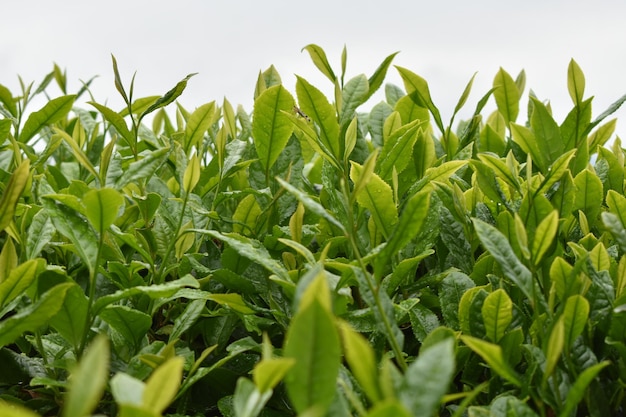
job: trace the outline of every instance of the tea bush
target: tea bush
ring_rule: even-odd
[[[346,50],[337,73],[319,45],[304,48],[335,90],[332,98],[299,76],[293,93],[287,90],[274,66],[259,74],[253,111],[215,100],[190,111],[178,102],[193,73],[162,96],[135,98],[113,57],[114,85],[126,104],[120,111],[93,100],[81,108],[75,102],[89,92],[89,81],[75,94],[67,94],[67,76],[56,65],[39,86],[24,84],[17,95],[0,85],[0,403],[1,416],[61,415],[65,417],[110,416],[408,416],[622,416],[626,378],[626,238],[625,153],[610,116],[626,99],[626,95],[594,119],[582,70],[571,60],[566,83],[573,107],[563,122],[555,121],[549,104],[531,94],[526,106],[520,103],[525,86],[524,71],[514,78],[502,68],[468,120],[455,123],[455,117],[467,103],[474,77],[463,91],[449,123],[444,122],[423,78],[406,68],[395,66],[405,86],[384,85],[385,99],[364,112],[359,110],[383,84],[396,53],[386,57],[373,74],[346,79]],[[47,97],[44,107],[29,111],[34,97]],[[485,105],[493,99],[497,110],[483,117]],[[50,99],[55,82],[63,94]]]

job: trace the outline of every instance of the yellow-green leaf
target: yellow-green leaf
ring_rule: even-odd
[[[30,177],[30,162],[28,159],[24,159],[18,166],[12,174],[8,182],[0,200],[0,232],[7,228],[12,221],[17,203]]]

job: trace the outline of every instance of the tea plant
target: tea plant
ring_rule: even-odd
[[[273,66],[259,74],[252,113],[223,99],[188,110],[177,101],[195,74],[189,74],[163,96],[134,98],[134,81],[122,80],[113,57],[114,85],[126,105],[119,111],[91,99],[83,109],[75,101],[89,91],[90,81],[76,94],[67,95],[66,75],[57,65],[38,87],[22,83],[18,96],[0,85],[0,349],[0,414],[8,416],[193,416],[197,415],[260,416],[598,416],[622,415],[626,377],[626,198],[624,194],[624,153],[611,116],[626,99],[625,95],[594,120],[582,70],[571,60],[566,85],[574,106],[561,124],[554,119],[549,103],[529,94],[526,122],[520,122],[520,103],[525,87],[524,71],[514,78],[501,68],[469,119],[455,124],[457,113],[467,104],[474,78],[470,79],[446,125],[424,79],[406,68],[395,66],[405,86],[384,85],[385,100],[362,112],[362,107],[382,85],[396,54],[386,57],[373,74],[347,78],[345,48],[338,72],[317,44],[303,48],[335,89],[331,99],[301,76],[290,93]],[[54,80],[62,93],[34,112],[27,112],[34,97],[52,94]],[[497,109],[483,118],[484,107],[493,98]]]

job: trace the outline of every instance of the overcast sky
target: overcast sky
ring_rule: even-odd
[[[190,0],[109,0],[105,1],[75,0],[13,0],[3,5],[3,18],[0,27],[0,83],[18,94],[17,74],[37,84],[55,63],[66,69],[73,92],[79,88],[79,81],[98,75],[91,87],[96,100],[119,110],[123,104],[114,87],[110,53],[116,56],[126,86],[136,70],[135,97],[163,94],[189,73],[198,72],[179,101],[189,110],[209,101],[227,99],[251,111],[254,86],[259,72],[274,64],[288,89],[294,93],[295,74],[301,75],[330,95],[333,87],[317,70],[301,47],[314,42],[325,49],[332,65],[339,71],[341,51],[345,43],[348,51],[348,78],[363,73],[369,76],[388,54],[400,51],[393,63],[407,68],[428,80],[433,99],[445,120],[449,118],[459,96],[474,72],[478,72],[468,106],[468,112],[489,88],[498,69],[502,67],[514,77],[524,68],[527,74],[527,84],[541,100],[550,100],[557,121],[561,122],[571,106],[566,83],[567,65],[573,57],[587,74],[585,97],[594,96],[593,115],[597,116],[611,103],[626,93],[626,2],[602,0],[572,1],[527,0],[523,1],[489,0],[459,1],[339,0],[289,1],[267,0],[210,1]],[[626,107],[616,113],[620,137],[626,136]],[[386,81],[401,85],[401,80],[392,67]],[[383,97],[379,93],[365,107],[373,105]]]

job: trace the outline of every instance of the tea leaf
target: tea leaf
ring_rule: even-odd
[[[435,106],[431,98],[427,82],[423,78],[407,69],[397,66],[396,67],[402,78],[408,95],[414,100],[417,105],[428,108],[435,120],[435,122],[442,133],[446,132],[445,131],[439,111]]]
[[[316,201],[307,194],[301,191],[282,179],[276,178],[280,185],[293,195],[310,211],[326,220],[331,224],[337,227],[345,234],[347,233],[345,228],[342,223],[326,210],[320,203]]]
[[[320,126],[320,140],[323,145],[336,160],[340,160],[343,155],[342,148],[339,139],[339,124],[337,120],[334,107],[330,104],[325,96],[316,88],[303,78],[297,76],[296,89],[298,100],[301,110]]]
[[[85,320],[89,320],[89,302],[82,288],[75,284],[68,289],[63,304],[57,314],[50,318],[50,325],[70,343],[77,350],[83,340],[85,326]]]
[[[102,115],[106,121],[108,121],[111,126],[113,126],[118,135],[122,137],[126,142],[130,146],[134,145],[135,141],[134,137],[128,129],[127,125],[123,118],[120,114],[109,108],[103,105],[99,104],[95,102],[89,102],[89,104],[96,108]]]
[[[188,193],[193,191],[199,180],[201,175],[200,168],[200,163],[198,157],[195,152],[191,157],[183,175],[183,189]]]
[[[565,348],[567,352],[571,346],[572,346],[576,338],[581,335],[587,322],[590,308],[589,303],[583,296],[577,295],[573,295],[567,299],[563,313],[564,332]]]
[[[69,390],[64,403],[62,417],[81,417],[89,415],[93,412],[104,392],[108,378],[109,369],[109,348],[107,339],[103,335],[95,338],[80,361],[78,367],[71,372],[71,376]]]
[[[574,383],[569,390],[567,396],[563,402],[564,406],[561,411],[558,417],[568,417],[573,413],[579,403],[583,400],[586,390],[590,383],[594,380],[601,370],[610,365],[610,361],[604,361],[591,366],[583,371],[582,371]]]
[[[508,125],[516,121],[519,111],[519,102],[521,94],[515,82],[509,74],[502,68],[500,68],[494,79],[493,84],[494,90],[493,94],[497,105],[498,110],[502,115]]]
[[[36,303],[32,304],[6,319],[0,321],[0,347],[12,343],[26,332],[32,332],[47,324],[50,318],[56,314],[62,306],[67,291],[73,284],[68,283],[56,285],[45,293]]]
[[[322,293],[312,294],[308,290],[303,296],[303,300],[311,297],[311,301],[305,304],[301,302],[299,310],[293,318],[287,332],[284,352],[285,358],[294,358],[295,364],[287,374],[285,382],[288,394],[298,413],[313,407],[319,408],[321,412],[329,407],[335,395],[335,386],[340,364],[340,346],[339,337],[332,313],[324,306],[325,302],[320,298],[331,297],[326,286],[326,278],[322,273],[314,279],[322,284],[325,289]],[[312,285],[315,281],[309,285],[309,289],[316,289],[320,285]]]
[[[314,64],[330,81],[334,83],[337,77],[335,75],[329,63],[325,53],[323,49],[319,46],[314,44],[310,44],[301,49],[302,51],[306,50],[309,54]]]
[[[212,125],[216,107],[214,100],[212,102],[202,105],[193,112],[188,119],[185,129],[185,152],[189,152],[194,146],[199,146],[211,125]]]
[[[407,167],[413,156],[413,148],[422,129],[424,122],[420,120],[416,120],[395,131],[385,142],[377,162],[377,171],[381,178],[387,181],[391,179],[392,170],[395,168],[399,175]]]
[[[119,190],[131,183],[134,183],[140,180],[147,181],[154,173],[165,161],[169,156],[171,148],[165,147],[152,152],[137,161],[131,163],[130,165],[117,180],[114,187]]]
[[[40,131],[44,127],[52,124],[60,120],[68,114],[71,109],[76,97],[75,95],[67,95],[53,99],[46,103],[41,109],[30,114],[21,131],[18,138],[19,142],[26,143]]]
[[[3,308],[16,298],[24,294],[25,290],[30,287],[35,280],[37,276],[45,267],[45,261],[40,258],[21,263],[16,267],[11,269],[8,275],[4,280],[0,282],[0,310]]]
[[[374,264],[377,275],[380,279],[380,271],[388,264],[390,259],[401,250],[414,238],[418,235],[427,216],[430,206],[430,192],[418,192],[407,201],[397,224],[393,230],[386,244],[376,258]]]
[[[487,336],[493,342],[498,343],[506,332],[513,319],[513,304],[507,293],[502,289],[498,289],[487,296],[482,307],[482,314],[486,330]]]
[[[386,239],[391,235],[392,228],[398,221],[398,215],[396,207],[394,203],[393,194],[390,186],[374,173],[372,173],[369,179],[359,191],[355,191],[357,200],[359,204],[368,209],[374,221],[383,233]],[[361,176],[364,172],[364,167],[351,160],[351,167],[350,176],[354,183],[359,183]]]
[[[434,414],[443,396],[447,391],[455,370],[454,351],[454,339],[448,338],[421,351],[416,361],[411,364],[407,370],[403,381],[400,387],[399,398],[414,416],[430,416]]]
[[[593,173],[587,169],[585,169],[578,174],[574,179],[574,183],[576,187],[574,210],[582,210],[585,214],[591,225],[594,225],[601,210],[603,198],[603,186],[601,180]]]
[[[355,331],[346,323],[342,321],[341,326],[341,333],[345,358],[352,372],[357,380],[372,403],[380,401],[382,397],[378,381],[378,368],[374,352],[368,342],[362,335]]]
[[[171,103],[179,97],[182,93],[186,87],[187,83],[189,79],[198,73],[192,73],[187,75],[184,79],[177,83],[177,85],[155,101],[155,102],[142,112],[138,119],[138,125],[144,117],[148,114],[158,109],[166,106]]]
[[[568,68],[568,91],[575,105],[577,105],[581,103],[583,99],[585,86],[585,78],[583,73],[581,69],[577,63],[571,58]]]
[[[184,361],[183,357],[173,357],[157,368],[150,376],[146,382],[142,397],[143,406],[154,414],[159,415],[168,407],[173,400],[181,383]]]
[[[2,231],[8,227],[12,221],[17,203],[22,194],[27,183],[30,177],[30,162],[28,159],[24,159],[17,167],[11,175],[0,200],[0,231]]]
[[[409,417],[413,415],[396,399],[391,399],[381,402],[377,403],[372,409],[366,416],[369,417]]]
[[[0,415],[7,417],[40,417],[40,415],[34,412],[27,408],[21,406],[14,403],[4,402],[0,402]]]
[[[368,99],[379,89],[383,82],[386,75],[387,71],[390,66],[392,61],[399,52],[395,52],[386,57],[383,61],[368,80],[369,89],[365,98],[364,101]]]
[[[97,238],[93,229],[80,213],[62,202],[56,204],[57,195],[47,195],[42,197],[42,203],[44,208],[48,213],[57,230],[71,241],[74,246],[74,248],[91,272],[94,270],[98,251],[98,243]]]
[[[361,74],[351,79],[344,87],[342,93],[342,100],[340,116],[340,125],[343,126],[353,119],[355,111],[358,107],[366,101],[369,90],[369,84],[365,75]]]
[[[532,258],[535,265],[539,265],[542,259],[548,250],[552,245],[553,241],[557,234],[559,223],[559,216],[557,211],[554,210],[540,222],[536,229],[531,249]]]
[[[186,275],[181,278],[162,284],[143,286],[138,286],[116,291],[115,293],[98,298],[93,305],[93,312],[96,314],[108,305],[120,300],[139,294],[144,294],[153,299],[156,299],[170,297],[183,288],[188,287],[195,288],[199,288],[200,285],[197,280],[190,275]]]
[[[147,314],[138,310],[126,306],[118,305],[110,305],[99,312],[98,316],[114,330],[120,333],[126,343],[128,343],[133,353],[139,350],[143,338],[152,325],[152,318]]]
[[[83,198],[83,202],[86,210],[86,216],[94,228],[101,235],[110,227],[118,216],[119,209],[124,203],[123,198],[119,192],[110,188],[93,189],[86,193]]]
[[[461,336],[461,340],[471,349],[481,357],[497,374],[518,387],[522,387],[522,382],[520,378],[505,360],[500,346],[480,339],[469,336]]]
[[[273,166],[286,145],[293,131],[293,126],[289,119],[280,111],[292,111],[294,104],[294,100],[290,93],[281,85],[277,85],[269,88],[262,93],[255,101],[252,125],[252,131],[254,140],[254,144],[261,163],[266,172]]]
[[[532,274],[521,262],[514,253],[508,240],[503,234],[494,227],[474,217],[473,222],[476,231],[481,242],[499,264],[503,271],[506,277],[515,283],[529,300],[534,303],[536,302],[533,292],[533,287]]]
[[[552,374],[561,356],[564,347],[565,337],[565,331],[564,316],[561,316],[554,324],[549,337],[545,354],[546,358],[546,362],[543,377],[544,383]]]
[[[292,358],[270,358],[268,359],[264,359],[257,363],[253,371],[253,378],[259,392],[263,393],[272,391],[279,382],[283,380],[288,371],[294,366],[295,362]]]

